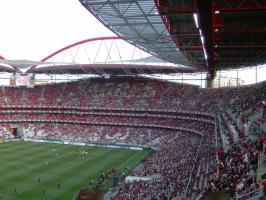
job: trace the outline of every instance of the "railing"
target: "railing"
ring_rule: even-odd
[[[196,166],[195,162],[196,163],[198,161],[199,153],[200,150],[202,145],[202,138],[201,138],[198,150],[195,161],[193,164],[193,168],[189,177],[188,183],[186,187],[185,194],[184,196],[186,196],[188,191],[189,186],[192,179],[193,172]]]
[[[265,148],[264,150],[264,146],[263,149],[262,153],[259,153],[258,156],[258,161],[257,176],[257,180],[260,181],[261,181],[261,180],[262,176],[261,178],[262,174],[261,171],[261,167],[263,160],[264,156],[261,154],[264,154]]]
[[[260,189],[257,189],[253,191],[240,195],[235,197],[234,200],[256,200],[262,197],[263,197],[264,193],[263,188],[258,188]],[[199,195],[193,198],[193,200],[199,200],[203,197],[202,194],[199,194]]]
[[[244,200],[248,199],[250,200],[255,199],[253,200],[263,197],[264,193],[263,188],[259,188],[259,189],[254,190],[250,192],[246,193],[242,195],[237,196],[233,199],[236,200]]]
[[[257,189],[247,193],[234,197],[234,200],[256,200],[262,197],[263,197],[264,193],[263,188],[258,188],[260,189]],[[199,194],[199,195],[193,198],[193,200],[199,200],[203,197],[202,194]]]
[[[193,198],[192,200],[198,200],[202,199],[203,195],[201,194],[199,194],[199,195]]]

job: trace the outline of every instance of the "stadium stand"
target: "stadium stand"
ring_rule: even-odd
[[[197,197],[201,194],[206,195],[211,191],[226,189],[232,197],[244,194],[260,187],[256,179],[259,156],[262,151],[261,138],[252,140],[247,137],[249,132],[262,134],[265,130],[265,115],[266,83],[234,88],[212,89],[201,89],[195,86],[167,82],[143,78],[127,78],[96,78],[74,82],[37,86],[33,88],[19,87],[8,87],[2,86],[0,92],[0,119],[1,127],[0,132],[4,137],[13,126],[21,128],[21,137],[48,140],[80,141],[88,143],[113,144],[127,144],[153,148],[156,152],[143,160],[142,168],[133,172],[132,176],[147,178],[151,181],[138,180],[140,181],[127,182],[119,186],[119,190],[112,199],[169,199],[179,196]],[[227,183],[223,183],[226,178]]]

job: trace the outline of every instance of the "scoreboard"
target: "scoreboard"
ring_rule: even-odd
[[[10,77],[10,85],[15,86],[15,85],[17,86],[21,86],[34,87],[35,83],[35,76],[30,74],[24,74],[18,73],[16,74],[12,74]]]

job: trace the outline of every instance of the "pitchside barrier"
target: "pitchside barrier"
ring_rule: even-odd
[[[65,144],[70,145],[83,146],[100,147],[112,148],[121,149],[139,150],[140,151],[144,149],[144,147],[132,146],[131,146],[124,144],[123,145],[109,144],[86,143],[80,142],[63,141],[55,140],[38,140],[29,138],[25,138],[22,140],[26,141],[42,143],[59,144]]]

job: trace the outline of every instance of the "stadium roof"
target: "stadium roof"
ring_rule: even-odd
[[[192,64],[180,51],[172,41],[171,36],[165,26],[161,17],[158,13],[158,11],[154,2],[145,0],[135,1],[130,0],[114,1],[99,1],[81,1],[89,10],[96,17],[106,26],[118,35],[122,37],[132,44],[152,54],[171,62],[180,64],[188,66],[192,66]]]
[[[37,67],[33,69],[28,71],[30,73],[35,73],[58,74],[90,74],[103,75],[107,74],[118,75],[127,75],[150,74],[162,74],[185,73],[195,73],[194,69],[190,69],[182,67],[167,66],[153,65],[146,65],[126,64],[62,64],[58,65],[50,65],[43,67],[37,68]]]
[[[192,66],[196,69],[209,71],[212,77],[217,70],[230,69],[252,66],[266,63],[266,0],[168,0],[121,0],[117,1],[107,0],[79,0],[84,6],[107,27],[120,36],[128,41],[132,44],[154,55],[174,63],[188,66]]]
[[[195,70],[192,68],[181,67],[166,65],[152,65],[134,64],[116,63],[108,64],[104,63],[100,64],[85,64],[65,63],[37,61],[23,60],[0,60],[0,71],[11,72],[11,73],[23,71],[23,70],[29,73],[36,73],[43,74],[41,73],[50,74],[92,74],[101,75],[108,74],[117,75],[121,75],[128,74],[126,75],[148,74],[152,74],[187,73],[195,73]]]
[[[75,61],[75,57],[79,53],[80,45],[87,43],[95,41],[100,41],[100,45],[107,40],[111,40],[111,44],[110,47],[112,47],[115,40],[123,40],[117,36],[110,36],[108,37],[103,37],[91,38],[76,42],[72,44],[66,46],[50,54],[44,58],[39,61],[25,60],[10,60],[3,58],[5,57],[0,56],[0,71],[5,72],[9,72],[13,73],[17,72],[45,74],[84,74],[107,75],[105,74],[114,75],[127,75],[150,74],[162,74],[185,73],[195,73],[196,71],[194,68],[174,65],[158,58],[153,56],[143,57],[133,59],[133,57],[129,60],[122,59],[120,52],[118,54],[120,58],[117,60],[111,60],[107,61],[105,58],[104,62],[95,62],[95,56],[92,63],[89,57],[86,62]],[[54,61],[53,57],[62,54],[64,59],[68,50],[77,47],[75,51],[75,56],[70,52],[71,60]],[[107,52],[107,57],[110,58],[110,53],[111,49],[110,48],[105,52]],[[98,48],[96,56],[97,56],[101,45]],[[105,47],[107,48],[106,42]],[[116,49],[118,50],[118,46]]]

